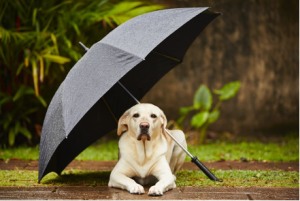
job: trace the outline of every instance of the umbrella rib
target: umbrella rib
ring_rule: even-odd
[[[155,51],[150,51],[154,53],[165,57],[178,62],[181,63],[182,61],[176,58],[163,54]]]
[[[112,111],[104,98],[103,96],[102,98],[106,106],[113,117],[116,122],[117,124],[118,122]]]

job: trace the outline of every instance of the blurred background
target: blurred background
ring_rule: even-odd
[[[141,101],[153,103],[162,109],[169,120],[178,121],[180,108],[193,105],[194,96],[199,86],[204,84],[209,90],[220,89],[227,83],[234,81],[240,81],[240,87],[235,96],[223,102],[219,109],[221,111],[216,121],[207,128],[207,139],[217,139],[224,137],[230,139],[249,137],[268,139],[275,136],[283,136],[292,132],[298,135],[299,127],[299,1],[295,0],[169,0],[138,1],[104,0],[74,0],[66,1],[50,0],[46,1],[28,0],[1,0],[0,6],[0,146],[15,146],[21,144],[35,145],[39,143],[43,121],[48,106],[55,92],[71,68],[82,56],[85,52],[78,44],[79,40],[88,47],[102,39],[105,35],[122,23],[140,14],[161,9],[180,7],[211,7],[211,11],[219,12],[223,14],[210,23],[193,43],[188,51],[182,64],[173,69],[156,84]],[[195,112],[191,111],[182,123],[181,128],[187,133],[193,130],[190,121]],[[218,96],[212,92],[213,105],[218,104]]]
[[[248,0],[244,1],[236,0],[197,0],[169,1],[157,1],[174,7],[211,7],[211,11],[218,11],[224,13],[209,24],[195,41],[188,51],[182,64],[175,68],[160,81],[146,96],[142,101],[153,102],[163,108],[169,119],[176,118],[178,107],[192,105],[194,94],[200,84],[205,84],[211,89],[219,89],[223,85],[231,81],[241,81],[241,88],[235,97],[222,104],[220,119],[208,128],[216,132],[228,132],[236,136],[251,135],[259,136],[263,134],[283,134],[292,130],[298,130],[299,126],[299,1],[293,0]]]

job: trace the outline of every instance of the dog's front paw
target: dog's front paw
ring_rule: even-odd
[[[135,194],[144,194],[145,192],[143,186],[142,186],[138,184],[132,186],[131,185],[128,189],[130,193]]]
[[[159,196],[163,195],[164,189],[156,186],[152,186],[149,190],[148,195],[153,196]]]

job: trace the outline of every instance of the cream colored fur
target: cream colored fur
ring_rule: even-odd
[[[119,141],[119,160],[111,173],[109,183],[109,187],[119,188],[128,190],[130,193],[139,194],[145,193],[143,185],[154,184],[149,190],[148,195],[161,195],[165,192],[176,187],[175,181],[176,179],[175,174],[183,164],[186,154],[165,132],[167,120],[163,112],[157,107],[151,104],[138,104],[126,111],[119,120],[117,135],[122,135]],[[169,132],[186,148],[186,140],[183,132],[179,130],[170,130]],[[138,138],[141,133],[140,123],[149,125],[148,133],[151,139],[147,141],[147,138],[144,134],[139,141]]]

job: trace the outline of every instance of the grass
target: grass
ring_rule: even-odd
[[[232,170],[226,171],[222,170],[212,171],[218,178],[222,178],[224,182],[214,182],[210,180],[206,177],[202,171],[187,170],[177,172],[177,180],[176,182],[177,186],[187,186],[206,187],[210,186],[225,187],[249,187],[254,186],[259,187],[257,186],[264,187],[299,187],[299,172],[294,171],[292,172],[287,172],[279,170],[278,171],[258,170]]]
[[[38,146],[34,147],[20,146],[21,147],[5,148],[1,148],[0,151],[0,158],[4,160],[14,159],[29,160],[38,160],[39,158],[39,148]]]
[[[221,187],[247,187],[251,186],[272,187],[299,187],[299,172],[293,171],[289,172],[281,171],[264,171],[242,170],[232,170],[228,171],[218,170],[211,170],[218,178],[222,178],[224,182],[214,182],[210,180],[200,171],[181,170],[177,174],[177,179],[176,183],[178,187],[183,186],[210,187],[210,186]],[[24,186],[28,187],[41,186],[88,186],[92,187],[97,186],[107,186],[109,178],[110,171],[93,171],[69,170],[63,171],[61,177],[55,173],[50,173],[43,178],[40,184],[37,183],[38,171],[15,170],[11,171],[0,170],[0,186]]]
[[[245,158],[249,161],[253,160],[260,161],[268,161],[272,162],[277,161],[299,161],[299,137],[288,137],[290,138],[283,139],[281,143],[243,142],[236,143],[228,142],[219,142],[197,146],[187,146],[190,153],[198,157],[200,161],[208,161],[231,160],[240,160],[241,158]],[[118,145],[117,141],[102,142],[98,140],[98,142],[84,150],[81,154],[76,157],[77,160],[90,160],[101,161],[118,160]],[[38,160],[39,148],[37,147],[30,147],[22,146],[17,148],[5,148],[0,149],[0,159],[7,160],[14,158],[25,160]],[[191,160],[187,156],[186,160]]]
[[[195,155],[202,161],[208,161],[231,160],[239,160],[243,157],[249,161],[255,160],[256,161],[299,161],[299,145],[298,141],[289,141],[288,143],[282,144],[269,143],[265,144],[260,142],[250,142],[252,143],[241,142],[236,144],[230,143],[218,142],[213,144],[209,144],[201,146],[189,146],[189,151]]]
[[[98,141],[94,146],[90,146],[86,149],[80,154],[75,158],[78,160],[86,160],[105,161],[118,160],[118,142],[116,141],[101,142]]]

